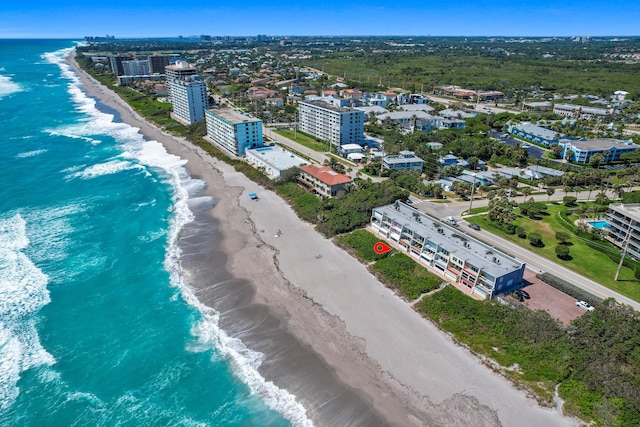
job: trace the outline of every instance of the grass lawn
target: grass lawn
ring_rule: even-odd
[[[327,144],[320,142],[313,138],[303,134],[300,132],[296,132],[292,130],[279,130],[273,129],[273,132],[290,139],[308,148],[318,152],[324,152],[328,151]]]
[[[515,235],[509,235],[502,231],[495,228],[490,225],[486,216],[476,216],[467,218],[467,221],[478,224],[483,228],[495,234],[510,240],[561,265],[577,272],[607,287],[635,300],[640,302],[640,282],[634,278],[634,273],[628,268],[623,266],[618,283],[613,280],[618,265],[601,252],[591,248],[582,240],[578,236],[572,235],[571,243],[569,247],[571,260],[560,260],[555,254],[554,250],[558,243],[554,234],[559,231],[568,232],[568,230],[560,224],[559,211],[566,208],[562,205],[548,205],[548,216],[544,216],[542,220],[537,221],[526,218],[519,217],[514,221],[514,225],[523,227],[527,234],[535,232],[541,235],[545,246],[541,248],[533,247],[527,238],[522,239]]]

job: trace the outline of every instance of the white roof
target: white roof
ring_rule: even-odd
[[[341,145],[341,149],[345,150],[362,149],[362,146],[359,145],[354,143],[350,143],[352,144],[347,144]]]

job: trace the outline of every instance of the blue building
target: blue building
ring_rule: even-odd
[[[640,147],[632,142],[632,140],[621,140],[610,138],[600,138],[602,139],[564,141],[559,144],[563,147],[562,158],[566,157],[568,150],[574,154],[566,160],[581,163],[589,163],[592,156],[598,153],[602,154],[605,159],[605,163],[619,160],[622,154],[636,151]]]
[[[383,157],[383,168],[389,170],[416,170],[421,171],[423,167],[423,160],[410,151],[400,151],[398,155],[391,155]]]
[[[562,140],[566,139],[565,135],[543,127],[528,123],[520,123],[516,124],[510,124],[508,128],[508,132],[523,139],[549,147],[552,144],[557,144]]]
[[[246,149],[254,149],[264,146],[262,130],[262,121],[247,114],[239,112],[231,108],[220,108],[222,109],[207,110],[205,114],[207,132],[207,136],[210,140],[236,156],[244,156]]]

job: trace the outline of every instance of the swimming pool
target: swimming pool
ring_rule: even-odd
[[[610,224],[606,221],[595,221],[591,222],[587,222],[587,224],[588,224],[594,228],[599,229],[606,228],[610,227]]]

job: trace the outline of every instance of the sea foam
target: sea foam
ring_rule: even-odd
[[[15,82],[8,76],[0,75],[0,99],[8,95],[19,92],[23,91],[25,89],[21,85]]]
[[[51,301],[47,288],[48,278],[23,252],[29,245],[26,229],[26,221],[17,213],[11,216],[0,218],[0,410],[8,408],[15,400],[19,393],[17,385],[21,373],[32,367],[43,365],[51,365],[56,362],[53,357],[41,346],[36,328],[36,317],[40,309]]]
[[[168,153],[158,141],[146,141],[137,128],[113,121],[113,115],[100,112],[96,107],[96,103],[81,90],[80,80],[63,58],[72,52],[67,48],[44,56],[47,60],[60,66],[63,75],[69,79],[68,91],[78,110],[86,114],[87,118],[82,124],[55,130],[59,132],[89,138],[94,135],[103,133],[112,136],[120,145],[124,157],[161,172],[162,177],[173,189],[172,221],[168,231],[168,245],[165,260],[165,269],[169,272],[171,283],[180,289],[183,299],[201,313],[203,319],[194,326],[192,332],[200,344],[208,350],[214,348],[231,363],[237,376],[273,410],[278,412],[295,426],[312,426],[312,422],[307,418],[305,408],[295,400],[295,396],[267,381],[259,374],[258,369],[264,357],[262,353],[250,350],[238,339],[229,337],[218,325],[218,312],[200,303],[185,282],[180,263],[180,249],[177,244],[179,233],[183,226],[192,221],[194,217],[188,205],[189,196],[204,188],[204,183],[200,180],[193,179],[185,168],[186,160]]]

